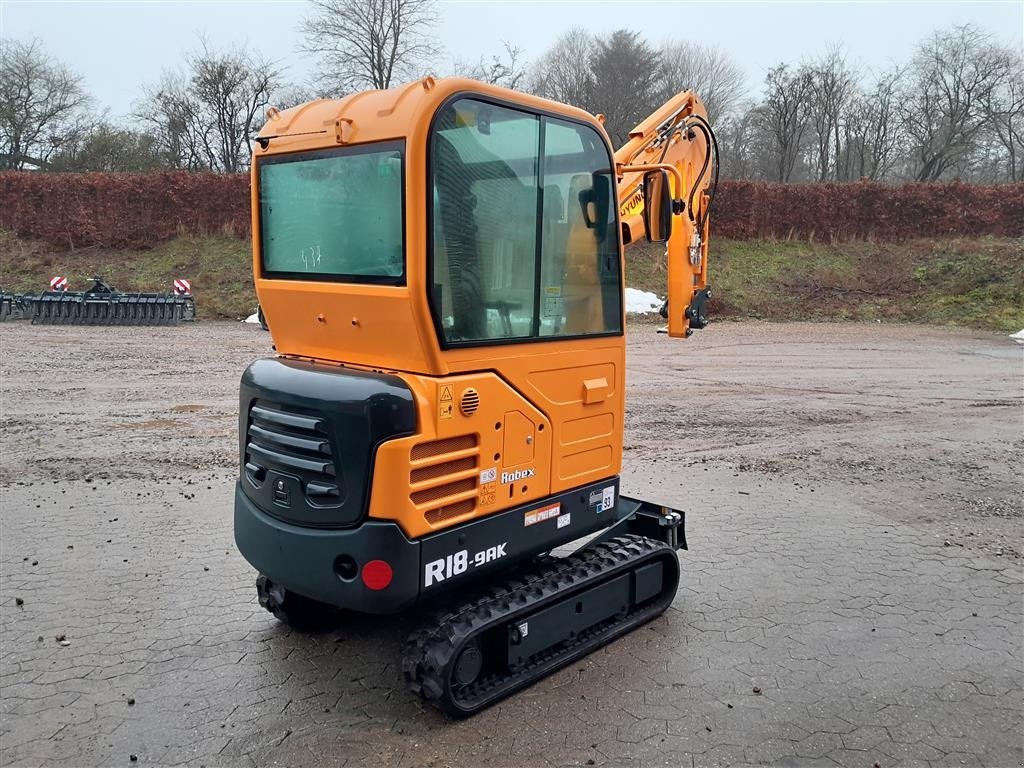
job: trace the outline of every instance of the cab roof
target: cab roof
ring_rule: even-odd
[[[256,156],[306,149],[406,138],[426,132],[436,111],[450,97],[460,93],[487,98],[578,120],[601,129],[600,120],[583,110],[528,94],[464,78],[425,78],[389,89],[359,92],[339,99],[320,99],[284,110],[268,109],[268,120],[257,136]]]

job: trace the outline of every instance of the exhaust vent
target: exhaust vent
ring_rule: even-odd
[[[462,415],[468,417],[473,415],[479,407],[480,401],[479,393],[474,388],[467,388],[462,395],[460,405],[460,411]]]
[[[470,434],[417,444],[410,450],[411,468],[409,477],[410,487],[410,501],[419,509],[430,524],[437,525],[474,512],[477,508],[479,476],[479,443],[477,435]]]
[[[478,444],[477,435],[470,434],[418,444],[412,448],[411,457],[413,461],[476,448]]]

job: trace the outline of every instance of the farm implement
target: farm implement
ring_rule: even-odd
[[[0,320],[30,319],[33,324],[62,325],[169,325],[195,320],[195,304],[188,281],[175,280],[175,293],[133,293],[117,291],[99,277],[92,277],[93,284],[85,292],[66,291],[66,278],[55,278],[51,282],[51,290],[35,294],[0,294]]]

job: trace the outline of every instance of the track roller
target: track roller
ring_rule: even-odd
[[[632,533],[589,546],[563,559],[548,558],[531,569],[512,576],[470,599],[427,619],[408,640],[402,658],[403,673],[409,688],[446,713],[459,717],[468,716],[529,685],[663,613],[674,599],[679,581],[679,564],[675,550],[664,543]]]

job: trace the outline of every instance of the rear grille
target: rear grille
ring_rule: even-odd
[[[456,437],[442,439],[415,445],[411,452],[411,457],[414,461],[459,451],[476,448],[478,443],[476,434],[469,434]]]
[[[414,504],[419,505],[427,504],[450,496],[475,490],[476,486],[476,479],[471,477],[465,479],[447,483],[420,491],[413,492],[410,497]]]
[[[474,511],[476,506],[475,500],[466,500],[428,511],[425,515],[426,520],[432,524],[436,524]]]
[[[435,524],[474,512],[477,506],[479,474],[479,443],[475,433],[417,444],[410,451],[411,466],[410,477],[410,500],[423,514],[428,523]]]
[[[261,403],[250,408],[245,457],[245,469],[251,480],[257,484],[262,484],[269,469],[299,478],[305,496],[309,503],[319,506],[336,506],[342,501],[342,490],[336,469],[333,450],[326,422],[322,417],[298,412],[278,406]]]
[[[410,481],[413,483],[418,483],[444,476],[449,474],[461,472],[471,469],[474,469],[477,465],[477,458],[474,456],[464,458],[445,462],[440,464],[418,468],[413,470],[410,474]]]

